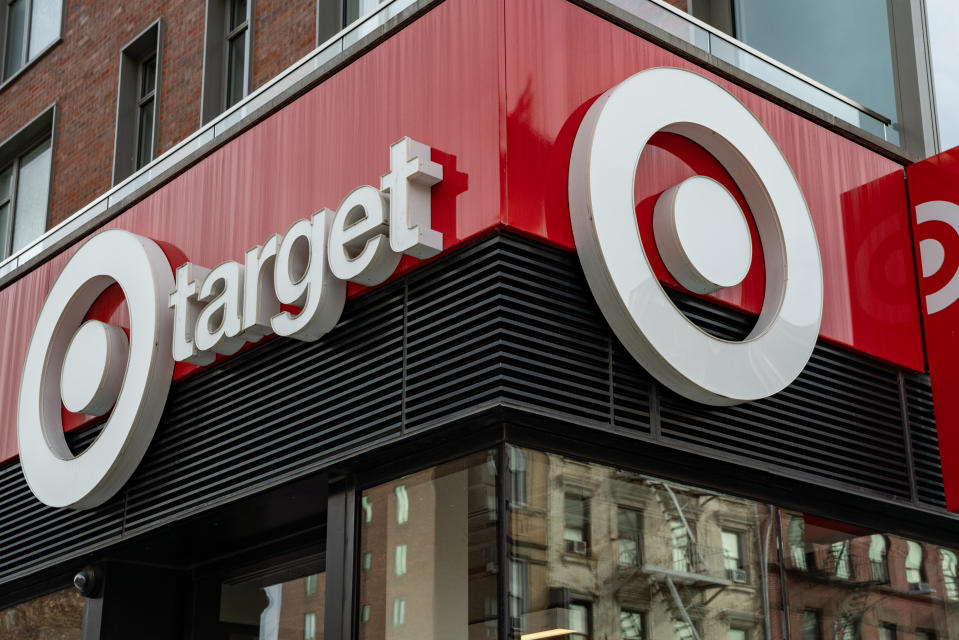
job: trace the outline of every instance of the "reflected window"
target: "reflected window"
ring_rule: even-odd
[[[743,546],[742,533],[724,530],[721,533],[724,566],[727,578],[735,583],[743,583],[747,582],[747,578],[743,556]]]
[[[726,636],[726,640],[748,640],[749,636],[747,631],[743,629],[730,628],[727,632]]]
[[[840,636],[842,640],[860,640],[860,620],[853,618],[844,618],[839,622],[841,630],[841,634]]]
[[[512,503],[517,506],[523,506],[527,504],[527,488],[528,478],[526,470],[527,465],[525,452],[520,448],[510,445],[508,448],[508,454],[510,478],[510,499]]]
[[[397,524],[404,524],[408,522],[409,518],[409,510],[410,506],[408,493],[405,485],[400,485],[395,488],[396,504],[396,514]]]
[[[394,559],[395,557],[395,575],[399,577],[407,574],[407,545],[405,544],[396,545]]]
[[[639,611],[630,611],[625,609],[620,611],[620,627],[622,640],[646,640],[646,636],[645,631],[646,627],[645,614]]]
[[[950,600],[959,600],[959,580],[957,580],[957,557],[955,553],[949,550],[944,549],[940,549],[940,554],[943,578],[945,587],[946,597]]]
[[[891,623],[881,623],[879,627],[879,640],[897,640],[897,632],[896,625]]]
[[[371,608],[370,605],[363,605],[361,612],[361,622],[365,623],[369,621],[370,619]]]
[[[511,580],[509,596],[510,604],[510,613],[513,628],[522,628],[522,616],[528,611],[527,605],[529,590],[529,581],[528,574],[529,570],[528,563],[523,560],[514,559],[510,561],[510,573]]]
[[[917,630],[915,633],[916,640],[937,640],[937,637],[934,631],[922,630]]]
[[[870,537],[869,556],[873,581],[886,583],[888,581],[887,560],[887,545],[885,537],[879,534],[875,534]]]
[[[361,506],[364,516],[364,521],[369,524],[372,521],[373,515],[372,505],[371,505],[367,496],[363,496],[361,502]]]
[[[398,597],[393,599],[393,626],[401,626],[405,624],[406,618],[406,597]]]
[[[363,554],[362,559],[362,567],[364,571],[370,570],[372,565],[372,553],[368,552]]]
[[[803,640],[822,640],[822,621],[820,611],[807,609],[803,613]]]
[[[318,577],[315,573],[306,577],[305,581],[306,595],[309,596],[315,595],[317,592]]]
[[[926,582],[922,564],[923,554],[921,545],[913,541],[907,541],[907,553],[905,562],[906,576],[906,580],[909,584],[911,588],[919,588],[920,584]]]
[[[849,553],[849,540],[832,543],[830,547],[830,552],[834,575],[838,578],[847,580],[851,578],[851,569]]]
[[[690,532],[687,524],[677,518],[669,523],[671,535],[673,569],[677,571],[687,572],[691,571],[693,566],[691,553],[692,555],[693,550],[690,538]]]
[[[569,640],[589,640],[592,632],[591,625],[591,604],[587,602],[572,602],[569,608],[569,628],[574,632],[568,635]]]
[[[675,640],[696,640],[699,634],[693,626],[683,621],[674,621],[674,636]]]
[[[618,531],[618,565],[623,566],[640,566],[642,562],[642,513],[634,509],[619,507],[617,511]]]
[[[304,640],[315,640],[316,636],[316,615],[312,612],[305,613],[304,624],[304,632],[303,636]]]
[[[564,533],[565,549],[567,553],[584,556],[588,554],[589,530],[589,509],[588,498],[582,495],[566,493],[564,501]]]
[[[805,570],[807,566],[805,542],[805,525],[802,516],[789,516],[788,534],[791,558],[794,567]]]

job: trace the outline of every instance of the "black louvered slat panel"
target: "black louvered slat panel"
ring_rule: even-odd
[[[610,336],[610,343],[612,351],[612,366],[614,397],[614,425],[627,431],[647,435],[651,433],[650,416],[650,391],[652,379],[636,362],[615,337]]]
[[[245,491],[309,465],[318,465],[355,446],[399,431],[401,396],[403,301],[400,289],[393,287],[350,302],[341,324],[325,339],[313,344],[277,338],[215,367],[212,371],[176,386],[151,449],[129,484],[129,502],[126,531],[134,531],[165,517]]]
[[[665,437],[854,485],[889,495],[908,498],[910,491],[896,369],[824,343],[819,342],[806,368],[793,384],[773,397],[732,407],[713,408],[691,403],[666,390],[662,393],[662,432]],[[692,297],[674,294],[674,300],[683,311],[724,330],[716,333],[727,339],[740,339],[753,326],[751,317],[716,307]]]
[[[105,545],[121,537],[123,514],[122,493],[98,508],[80,511],[48,507],[40,503],[29,490],[18,461],[0,468],[0,582],[27,573],[50,562],[53,557],[76,555]],[[95,438],[102,428],[98,427],[67,434],[67,441],[73,451],[83,451]]]
[[[937,432],[930,379],[928,375],[909,374],[905,376],[907,407],[916,478],[918,496],[920,501],[927,504],[945,508],[945,499]]]
[[[608,341],[603,331],[596,331],[606,324],[594,305],[582,303],[592,298],[575,265],[575,256],[521,242],[507,241],[509,249],[503,267],[504,293],[508,301],[502,334],[504,374],[507,378],[505,398],[528,406],[563,412],[568,415],[608,424],[611,416],[611,384],[608,353]]]
[[[409,277],[407,296],[405,428],[415,430],[440,418],[495,401],[502,393],[503,375],[497,336],[501,330],[504,305],[502,294],[502,255],[497,237],[492,237],[461,251],[458,268],[452,269],[442,264],[434,264]]]

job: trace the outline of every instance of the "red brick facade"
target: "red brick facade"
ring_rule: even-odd
[[[62,39],[0,90],[0,141],[5,140],[55,102],[58,106],[48,227],[59,223],[111,187],[120,56],[123,47],[162,16],[163,26],[159,113],[158,153],[162,153],[200,127],[203,57],[206,4],[203,0],[149,0],[133,3],[116,0],[94,3],[64,0]],[[258,87],[315,47],[315,0],[260,0],[254,3],[254,24],[253,87]]]

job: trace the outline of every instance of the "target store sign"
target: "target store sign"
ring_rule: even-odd
[[[578,129],[570,160],[568,191],[571,224],[587,279],[600,307],[619,338],[638,361],[663,383],[694,401],[725,406],[766,397],[783,389],[802,371],[816,342],[822,313],[822,272],[816,237],[805,201],[790,167],[768,133],[743,104],[714,82],[686,70],[663,68],[641,72],[606,92],[592,105]],[[243,262],[227,261],[211,269],[186,262],[173,270],[158,243],[127,231],[109,230],[92,237],[70,259],[48,295],[29,346],[19,397],[18,434],[22,470],[35,496],[50,506],[88,508],[104,503],[122,487],[139,464],[157,428],[177,361],[203,365],[272,333],[310,342],[332,330],[342,314],[348,281],[374,287],[392,276],[403,253],[425,259],[442,251],[444,238],[431,222],[431,187],[442,181],[443,172],[426,145],[404,138],[390,147],[390,168],[378,187],[364,185],[347,194],[336,211],[324,209],[246,251]],[[757,226],[765,260],[766,301],[753,332],[741,343],[716,339],[695,326],[670,301],[650,265],[639,234],[633,201],[636,162],[651,136],[662,130],[696,141],[722,163],[742,191]],[[749,269],[753,253],[746,215],[726,188],[711,178],[696,175],[663,192],[655,206],[655,244],[672,277],[694,292],[711,293],[739,284]],[[71,412],[108,417],[101,435],[81,455],[73,456],[64,438],[61,405]],[[95,301],[114,282],[122,289],[130,314],[129,331],[84,317]]]
[[[21,383],[18,414],[18,438],[22,471],[32,492],[45,504],[57,507],[88,508],[104,503],[124,485],[141,460],[158,426],[171,383],[175,361],[209,365],[217,354],[229,355],[270,333],[306,341],[317,340],[335,326],[344,308],[347,280],[370,286],[380,284],[392,275],[404,253],[426,259],[442,250],[442,235],[431,227],[430,188],[442,180],[442,167],[431,160],[431,148],[406,137],[390,147],[391,171],[382,177],[380,188],[363,185],[346,196],[336,211],[326,209],[293,224],[282,237],[275,235],[246,252],[244,263],[229,260],[210,270],[186,262],[173,272],[160,246],[152,240],[121,230],[104,231],[87,241],[67,263],[46,299],[29,346]],[[100,436],[80,455],[73,456],[64,437],[61,404],[71,412],[97,416],[109,414]],[[82,321],[95,300],[112,284],[120,285],[130,314],[129,338],[123,329],[95,320]]]

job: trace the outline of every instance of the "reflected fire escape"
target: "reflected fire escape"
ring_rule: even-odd
[[[672,555],[671,566],[660,566],[646,562],[620,574],[615,590],[617,593],[640,578],[647,579],[653,597],[657,597],[664,602],[671,618],[681,625],[681,637],[690,640],[703,640],[693,620],[726,588],[733,584],[728,578],[711,575],[710,566],[696,535],[694,517],[687,514],[688,506],[684,509],[683,503],[677,495],[677,489],[696,501],[696,511],[718,495],[711,492],[684,488],[651,478],[645,477],[644,482],[649,487],[663,517],[667,534],[660,548],[670,548]]]

